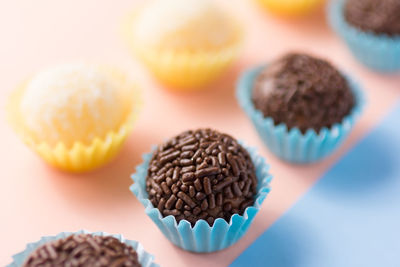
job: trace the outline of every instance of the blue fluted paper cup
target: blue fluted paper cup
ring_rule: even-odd
[[[241,141],[240,143],[249,153],[254,164],[258,181],[256,198],[253,206],[246,208],[243,215],[235,214],[232,216],[229,223],[221,218],[216,219],[211,227],[205,220],[198,220],[193,228],[188,220],[181,220],[178,224],[175,218],[171,215],[163,217],[160,211],[154,207],[148,198],[148,194],[146,190],[146,179],[149,163],[153,153],[143,155],[144,162],[136,167],[136,173],[132,175],[134,183],[130,188],[140,202],[144,205],[146,213],[158,227],[167,239],[177,246],[185,250],[199,253],[212,252],[224,249],[236,243],[246,233],[270,190],[270,182],[272,178],[268,171],[269,167],[263,158],[257,154],[255,149],[247,147]]]
[[[287,161],[295,163],[309,163],[317,161],[331,154],[343,141],[352,129],[361,111],[364,104],[364,98],[361,90],[358,84],[347,76],[346,77],[354,94],[356,103],[350,114],[344,118],[341,124],[335,124],[329,129],[325,127],[317,133],[312,129],[308,129],[304,135],[296,126],[288,130],[287,126],[282,123],[276,126],[272,118],[263,116],[262,112],[256,109],[252,100],[252,91],[255,79],[265,66],[259,66],[244,72],[238,81],[236,95],[238,101],[240,105],[254,125],[259,135],[267,147],[277,156]]]
[[[341,37],[347,44],[350,50],[359,61],[368,67],[375,70],[383,72],[391,72],[400,70],[400,35],[393,37],[383,34],[377,34],[370,32],[364,32],[350,25],[346,20],[344,16],[344,5],[347,0],[332,0],[328,6],[328,15],[331,26]]]
[[[13,256],[13,262],[6,267],[18,267],[22,266],[25,261],[32,252],[40,246],[50,241],[61,239],[74,234],[88,234],[102,236],[111,236],[119,240],[124,243],[133,247],[138,255],[139,263],[144,267],[159,267],[159,265],[154,262],[154,256],[146,252],[141,244],[136,241],[127,240],[123,238],[123,236],[119,234],[115,235],[102,232],[89,232],[85,230],[81,230],[76,232],[62,232],[54,236],[43,236],[40,240],[36,242],[30,243],[26,246],[25,250]]]

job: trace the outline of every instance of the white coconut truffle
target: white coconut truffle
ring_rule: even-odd
[[[104,137],[107,132],[117,129],[126,117],[126,111],[123,86],[120,80],[99,66],[80,63],[57,66],[43,71],[34,76],[26,86],[25,90],[20,103],[20,110],[25,126],[37,139],[53,145],[61,142],[69,146],[78,141],[85,143],[90,143],[94,137]]]
[[[237,31],[231,20],[227,14],[210,0],[154,0],[148,4],[142,9],[134,23],[133,33],[135,42],[144,47],[150,47],[168,50],[180,50],[199,51],[207,49],[217,49],[233,42],[237,36]]]

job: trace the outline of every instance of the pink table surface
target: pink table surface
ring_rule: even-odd
[[[301,196],[321,175],[331,165],[362,136],[378,123],[400,97],[400,76],[376,74],[364,68],[353,59],[343,43],[331,31],[325,21],[323,11],[302,20],[285,20],[264,13],[250,1],[236,0],[219,1],[233,10],[243,22],[247,30],[247,38],[241,58],[233,68],[206,91],[182,94],[164,91],[132,57],[119,35],[119,28],[123,15],[137,2],[124,0],[117,1],[75,0],[63,1],[41,0],[16,0],[0,2],[0,91],[1,105],[0,134],[0,164],[1,168],[0,189],[0,266],[10,263],[11,255],[24,249],[26,243],[37,240],[44,235],[83,229],[121,233],[127,238],[140,241],[162,266],[226,266],[231,262]],[[186,129],[200,127],[216,127],[259,148],[260,153],[267,158],[273,175],[272,190],[246,236],[234,246],[221,252],[199,255],[183,251],[170,243],[145,214],[142,206],[129,191],[130,175],[141,160],[141,155],[149,150],[151,145],[159,143],[168,137]],[[145,104],[132,134],[118,157],[109,165],[97,171],[82,175],[73,175],[57,171],[47,166],[19,140],[5,122],[4,108],[7,95],[26,76],[48,65],[82,59],[121,65],[134,73],[142,86]],[[252,65],[268,61],[285,52],[292,50],[306,51],[328,58],[339,67],[354,75],[364,86],[368,100],[368,105],[360,121],[342,148],[334,155],[320,163],[304,166],[290,165],[275,158],[262,144],[248,120],[239,108],[234,97],[234,84],[240,72]]]

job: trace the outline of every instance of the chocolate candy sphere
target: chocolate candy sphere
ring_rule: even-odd
[[[242,215],[245,209],[254,203],[254,198],[257,187],[257,181],[254,166],[248,153],[235,139],[228,135],[209,129],[201,129],[193,131],[187,131],[169,140],[158,147],[149,165],[146,187],[149,197],[153,205],[159,209],[163,216],[173,215],[178,222],[184,219],[188,221],[193,225],[200,219],[206,220],[211,226],[216,218],[222,218],[229,222],[232,215],[237,214]]]

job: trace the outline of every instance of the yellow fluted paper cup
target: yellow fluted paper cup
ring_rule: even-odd
[[[315,9],[325,1],[323,0],[256,0],[259,4],[267,9],[272,12],[281,15],[290,16],[294,16],[303,15],[310,12]]]
[[[25,82],[13,92],[7,104],[7,109],[8,121],[22,140],[25,143],[49,164],[64,171],[77,172],[83,172],[92,170],[105,164],[111,160],[120,150],[128,135],[131,131],[141,103],[138,90],[136,86],[130,85],[130,91],[129,95],[132,99],[127,102],[131,104],[127,107],[124,116],[117,128],[108,130],[104,135],[91,137],[89,141],[78,140],[71,142],[67,142],[59,141],[55,143],[39,137],[31,132],[25,123],[25,119],[21,112],[21,102],[27,87],[28,82]],[[112,76],[123,78],[116,71]],[[82,120],[82,125],[86,122]]]
[[[220,76],[235,60],[237,58],[240,47],[239,43],[236,43],[219,51],[203,52],[196,52],[198,53],[187,51],[183,52],[161,51],[154,51],[143,49],[136,47],[135,52],[142,60],[155,77],[164,84],[175,89],[184,91],[197,89],[211,82]]]

